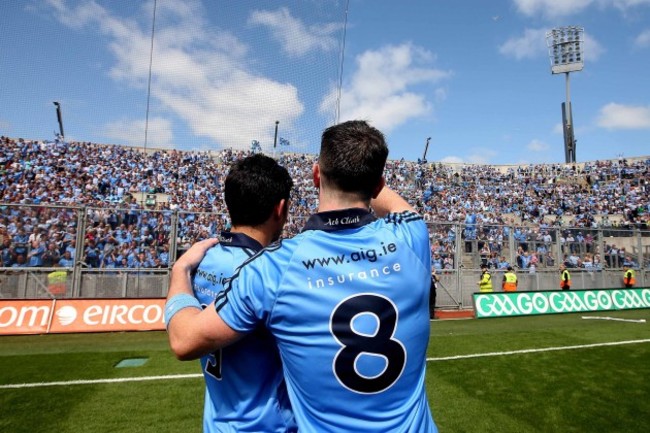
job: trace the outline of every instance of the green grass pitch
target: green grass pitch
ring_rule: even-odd
[[[441,433],[480,432],[520,433],[525,432],[599,432],[648,433],[650,426],[650,310],[475,320],[432,321],[427,368],[427,389],[431,406]],[[58,433],[111,432],[130,433],[201,432],[203,387],[197,362],[178,362],[168,349],[166,334],[161,332],[18,336],[0,336],[0,431],[8,433]],[[609,317],[617,320],[585,320],[583,316]],[[126,367],[116,368],[122,360],[136,360],[125,362]]]

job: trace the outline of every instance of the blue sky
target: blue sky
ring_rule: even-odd
[[[292,143],[285,150],[314,152],[321,130],[335,121],[362,117],[387,134],[391,158],[421,158],[429,136],[428,161],[504,164],[565,162],[560,106],[565,100],[565,75],[551,75],[545,32],[555,27],[574,25],[585,27],[584,70],[571,74],[571,92],[578,161],[650,155],[650,0],[537,0],[449,1],[333,0],[240,1],[158,0],[150,88],[149,77],[153,1],[109,0],[14,0],[0,2],[0,135],[50,140],[58,129],[53,101],[61,102],[66,139],[143,146],[148,111],[147,146],[195,150],[216,150],[222,147],[249,148],[253,139],[271,152],[277,120],[279,136]],[[339,74],[343,40],[342,79]]]

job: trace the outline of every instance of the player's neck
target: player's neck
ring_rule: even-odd
[[[356,208],[369,209],[369,201],[362,200],[355,194],[339,193],[341,192],[332,193],[324,192],[321,188],[319,195],[319,203],[318,212],[323,212],[340,210],[352,208]]]
[[[272,235],[262,226],[255,227],[251,226],[233,226],[230,231],[233,233],[241,233],[246,235],[260,243],[264,247],[268,245],[272,242]]]

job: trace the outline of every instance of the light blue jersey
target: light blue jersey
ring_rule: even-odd
[[[226,348],[201,358],[201,363],[206,385],[204,416],[204,433],[242,432],[296,432],[283,377],[280,359],[273,337],[262,326],[240,341]],[[222,291],[224,284],[232,275],[238,266],[262,249],[261,245],[253,239],[241,233],[222,232],[219,244],[209,250],[197,269],[193,279],[193,289],[195,295],[204,308],[211,304],[218,293]]]
[[[349,209],[344,211],[326,212],[311,216],[304,231],[295,237],[272,245],[243,265],[216,300],[216,308],[221,318],[234,329],[241,332],[250,332],[263,323],[276,338],[282,360],[289,393],[300,432],[396,432],[437,433],[425,392],[426,351],[429,337],[429,316],[428,303],[431,269],[428,230],[420,216],[412,212],[395,213],[378,220],[365,209]]]

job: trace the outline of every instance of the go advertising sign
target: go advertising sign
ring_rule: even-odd
[[[632,289],[611,289],[562,291],[520,292],[476,293],[473,294],[475,314],[476,318],[486,318],[549,314],[605,311],[650,308],[650,288],[636,288]]]
[[[107,299],[55,300],[6,300],[0,301],[0,335],[26,334],[65,333],[123,331],[156,330],[165,330],[163,318],[165,299]]]

